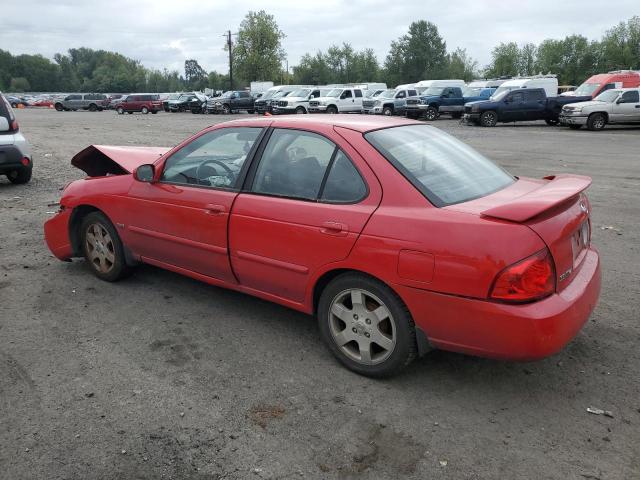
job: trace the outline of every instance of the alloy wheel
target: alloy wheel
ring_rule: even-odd
[[[349,289],[341,292],[332,300],[328,315],[329,329],[334,342],[347,357],[363,365],[374,365],[379,364],[387,360],[394,350],[396,343],[396,328],[394,319],[389,309],[378,297],[363,289]]]
[[[101,273],[108,273],[113,269],[115,262],[115,245],[109,233],[101,223],[92,223],[87,227],[85,238],[87,256],[94,269]]]

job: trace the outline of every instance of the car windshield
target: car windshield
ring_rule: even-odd
[[[267,90],[260,98],[261,100],[268,99],[273,97],[275,93],[279,93],[279,91],[273,90]]]
[[[483,89],[483,87],[468,87],[464,89],[463,93],[463,97],[465,97],[478,96],[481,92]]]
[[[502,189],[513,183],[515,179],[501,168],[462,142],[436,128],[423,125],[410,125],[377,130],[366,134],[365,138],[375,148],[418,190],[437,207],[441,207],[459,203],[482,197]]]
[[[593,94],[601,85],[600,83],[582,83],[575,91],[575,95],[578,96],[592,96]]]
[[[288,96],[291,92],[285,91],[279,91],[275,93],[271,98],[279,98]]]
[[[232,91],[228,91],[224,93],[219,97],[222,98],[227,98],[231,97],[234,92]]]
[[[396,91],[395,89],[390,89],[383,91],[379,96],[379,97],[384,98],[394,98]]]
[[[299,89],[291,92],[288,96],[291,97],[304,97],[308,96],[311,91],[311,89]]]
[[[423,92],[423,95],[428,96],[437,96],[441,95],[445,88],[446,87],[430,87]]]
[[[333,89],[325,96],[330,97],[339,97],[343,91],[343,89]]]
[[[611,103],[615,101],[620,93],[620,90],[612,90],[610,89],[598,95],[594,100],[609,103]]]

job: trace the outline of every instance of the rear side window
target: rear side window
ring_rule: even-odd
[[[323,201],[335,203],[355,203],[363,199],[367,193],[367,187],[359,173],[347,156],[343,152],[339,150],[336,154],[330,171],[320,198]]]
[[[544,100],[545,98],[543,91],[537,90],[526,91],[526,96],[528,101],[533,101]]]
[[[362,97],[362,91],[360,90],[354,90],[355,94],[355,97],[359,98]]]
[[[482,197],[506,187],[514,182],[514,178],[495,164],[465,144],[445,133],[432,127],[421,125],[410,125],[373,131],[365,135],[366,140],[375,148],[418,190],[436,207],[442,207]]]
[[[621,103],[639,103],[640,101],[640,96],[638,91],[628,91],[623,93],[621,97]]]
[[[417,96],[417,91],[415,90],[409,90],[408,92],[408,96]]]

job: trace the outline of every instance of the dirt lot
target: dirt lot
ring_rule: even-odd
[[[572,131],[535,124],[482,129],[443,119],[435,124],[478,148],[515,174],[540,177],[551,173],[572,172],[593,176],[594,184],[589,190],[594,212],[594,241],[603,255],[603,290],[599,306],[579,336],[560,355],[535,363],[504,363],[442,352],[431,353],[393,380],[372,381],[341,368],[321,343],[314,319],[266,302],[203,284],[153,267],[140,267],[132,278],[117,284],[102,283],[89,273],[81,261],[65,263],[55,260],[44,245],[42,226],[65,184],[83,174],[69,165],[70,156],[89,144],[171,145],[223,117],[170,114],[151,115],[23,110],[16,115],[35,152],[34,180],[26,186],[14,186],[0,179],[0,477],[4,479],[261,479],[400,479],[640,479],[640,224],[640,129],[608,129],[603,132]],[[614,418],[586,413],[589,406],[611,411]]]

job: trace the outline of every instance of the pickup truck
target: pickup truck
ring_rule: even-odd
[[[522,89],[504,90],[493,96],[488,100],[465,103],[464,119],[468,122],[487,127],[493,127],[499,122],[510,122],[543,120],[550,125],[557,125],[562,107],[567,104],[588,100],[588,97],[547,97],[544,88],[526,88]]]
[[[246,111],[251,114],[255,111],[253,96],[247,91],[227,91],[221,96],[216,98],[211,102],[207,102],[205,107],[210,112],[228,114],[239,111]]]
[[[310,100],[308,109],[309,113],[327,113],[331,114],[344,113],[361,113],[362,109],[362,102],[363,94],[361,89],[348,87],[338,87],[329,91],[325,96],[319,97],[313,100]]]
[[[601,130],[608,124],[625,124],[640,123],[640,88],[626,88],[620,89],[606,90],[591,101],[581,102],[563,106],[559,119],[561,124],[573,129],[579,129],[585,124],[589,130]]]
[[[406,102],[406,116],[410,118],[417,119],[423,117],[427,120],[433,121],[442,113],[447,113],[451,114],[453,118],[461,118],[464,111],[464,105],[469,102],[488,100],[493,93],[495,92],[496,88],[468,88],[463,89],[459,87],[430,87],[418,97],[408,98]]]
[[[386,90],[373,98],[365,98],[362,103],[362,113],[368,114],[397,115],[404,115],[406,111],[406,104],[408,98],[417,96],[417,92],[415,89],[398,88]]]

